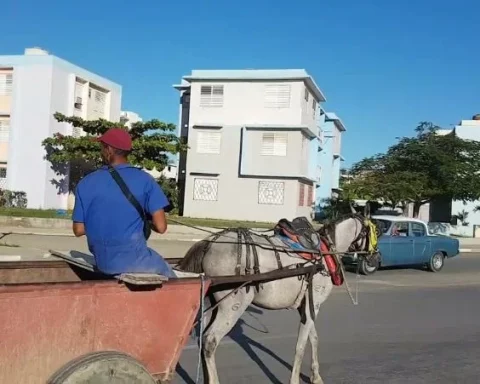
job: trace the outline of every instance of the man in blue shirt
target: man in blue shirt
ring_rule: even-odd
[[[169,265],[158,253],[148,247],[143,230],[144,223],[139,213],[125,195],[110,173],[109,166],[116,170],[152,222],[152,230],[162,234],[168,229],[164,209],[169,205],[169,201],[155,179],[144,171],[129,165],[127,158],[132,149],[132,141],[128,132],[115,128],[108,131],[98,139],[102,147],[102,158],[107,165],[84,177],[77,186],[75,205],[73,213],[73,232],[78,237],[86,235],[90,252],[94,255],[98,270],[107,275],[117,275],[123,273],[156,273],[171,277],[176,277]]]

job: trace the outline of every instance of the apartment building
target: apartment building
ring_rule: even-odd
[[[121,86],[95,74],[52,55],[39,48],[25,49],[24,55],[0,56],[0,187],[15,191],[27,192],[28,206],[32,208],[44,208],[67,209],[72,203],[69,194],[69,166],[62,170],[53,170],[51,164],[44,159],[45,151],[41,143],[46,138],[58,132],[65,135],[79,136],[84,134],[82,130],[65,123],[58,123],[53,116],[56,111],[69,116],[77,116],[89,120],[101,118],[118,122],[120,116],[121,94]]]
[[[291,219],[297,216],[311,217],[316,184],[318,180],[315,163],[317,154],[319,129],[317,118],[320,103],[325,101],[324,95],[311,76],[304,69],[286,70],[195,70],[189,75],[183,77],[181,84],[173,86],[181,92],[179,135],[188,142],[189,152],[180,156],[178,174],[180,193],[179,211],[185,216],[264,221],[276,221],[283,217]]]
[[[346,127],[340,118],[334,112],[324,112],[323,109],[320,113],[321,136],[319,140],[319,148],[317,158],[317,162],[320,174],[320,182],[317,186],[316,195],[316,213],[320,215],[321,207],[326,199],[337,196],[340,189],[340,173],[341,165],[344,159],[341,153],[342,134],[346,131]]]

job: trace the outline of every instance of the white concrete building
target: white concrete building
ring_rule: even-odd
[[[130,129],[132,125],[133,124],[137,122],[142,122],[143,120],[140,116],[140,115],[134,112],[130,111],[121,111],[120,117],[122,121],[123,119],[126,121],[125,126],[126,126]]]
[[[285,70],[195,70],[189,75],[183,77],[181,84],[174,87],[181,92],[180,136],[186,140],[190,148],[187,153],[180,155],[178,180],[180,189],[179,210],[184,216],[265,221],[276,221],[283,217],[291,219],[297,216],[312,217],[315,188],[318,177],[316,162],[319,132],[318,117],[319,104],[325,101],[324,95],[311,76],[303,69]]]
[[[70,116],[78,116],[88,120],[102,118],[113,121],[119,121],[122,91],[121,86],[95,74],[52,55],[39,48],[26,49],[24,55],[14,55],[0,56],[0,174],[2,186],[9,190],[27,192],[28,208],[65,209],[69,207],[69,185],[68,168],[62,176],[55,173],[50,163],[44,160],[45,152],[42,141],[56,133],[78,136],[83,134],[82,130],[73,128],[70,124],[57,122],[52,115],[57,112]]]

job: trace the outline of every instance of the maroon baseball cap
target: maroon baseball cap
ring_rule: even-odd
[[[96,139],[97,141],[114,148],[126,151],[130,151],[132,148],[132,141],[131,137],[129,133],[123,129],[119,128],[111,128],[103,135]]]

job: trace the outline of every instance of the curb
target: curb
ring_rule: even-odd
[[[477,251],[473,249],[469,248],[460,248],[459,251],[461,253],[467,253],[480,252],[480,249]]]

